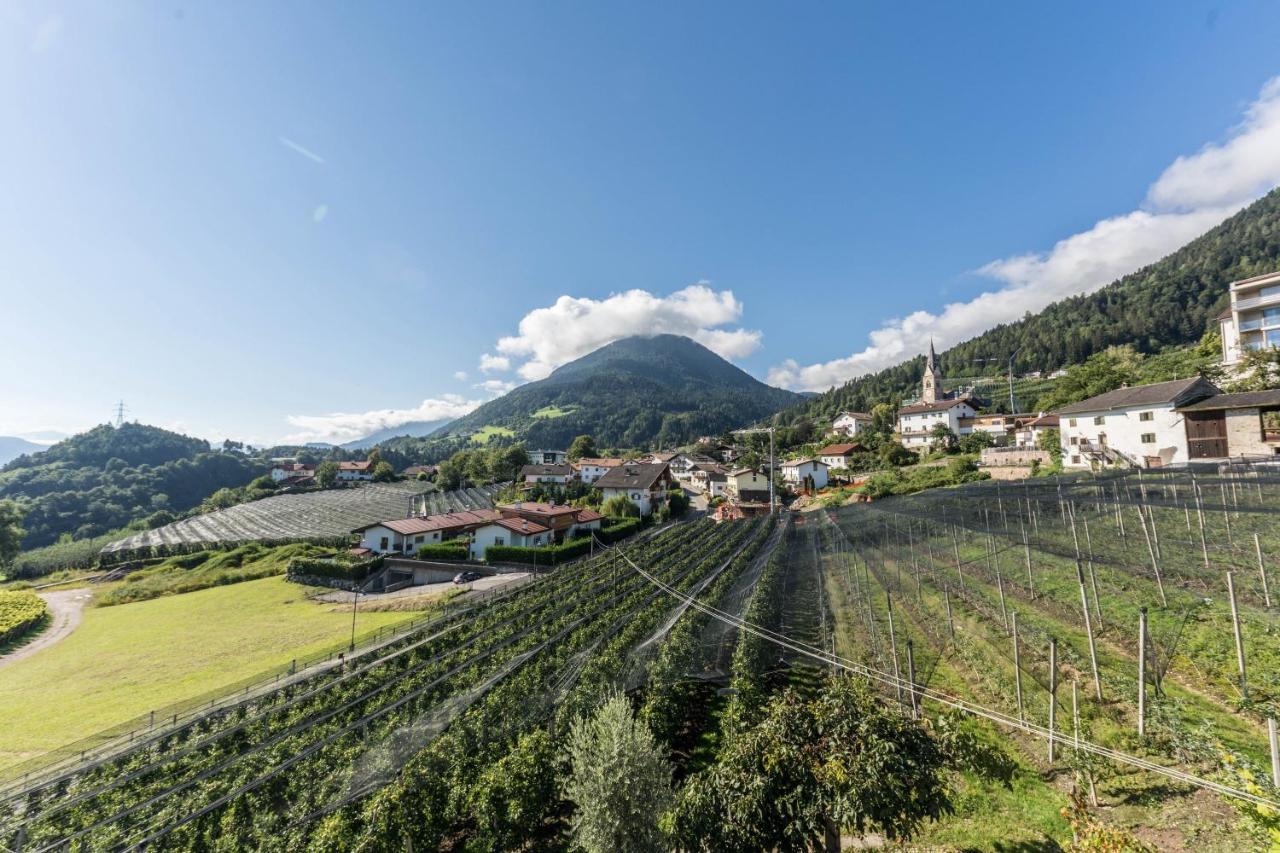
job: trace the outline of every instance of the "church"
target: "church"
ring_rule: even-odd
[[[967,394],[945,393],[942,387],[942,376],[932,338],[928,350],[922,383],[920,402],[899,408],[897,425],[900,440],[904,447],[914,450],[928,449],[931,442],[931,432],[939,424],[945,424],[957,437],[967,430],[962,422],[976,417],[979,401]]]

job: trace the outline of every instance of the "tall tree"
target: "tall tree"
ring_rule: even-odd
[[[623,694],[613,694],[591,716],[578,719],[571,728],[568,749],[572,770],[566,789],[567,797],[577,805],[572,823],[574,840],[589,853],[625,853],[663,849],[663,834],[659,826],[660,817],[670,804],[672,770],[662,749],[646,725],[635,718],[628,700]]]
[[[331,460],[326,460],[318,465],[314,477],[317,484],[323,488],[331,488],[336,484],[338,468],[336,463]]]
[[[575,437],[568,448],[567,456],[570,461],[576,461],[585,457],[590,458],[599,456],[593,437],[589,435],[582,434]]]
[[[19,552],[25,533],[21,525],[24,514],[23,510],[16,502],[9,500],[0,500],[0,568],[10,565]]]

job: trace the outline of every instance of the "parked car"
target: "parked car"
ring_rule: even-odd
[[[456,575],[452,581],[456,584],[462,584],[475,581],[483,577],[483,575],[476,571],[466,571]]]

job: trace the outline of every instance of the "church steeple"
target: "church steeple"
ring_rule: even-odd
[[[941,397],[941,373],[937,363],[937,358],[932,337],[930,339],[929,348],[927,356],[922,385],[922,400],[927,403],[937,402]]]

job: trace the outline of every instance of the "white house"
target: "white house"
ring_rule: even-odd
[[[666,493],[675,485],[668,466],[665,462],[653,463],[626,463],[611,469],[596,481],[595,485],[600,488],[605,501],[617,496],[622,496],[638,506],[642,516],[647,516],[659,505],[666,502]]]
[[[522,501],[510,504],[499,505],[498,509],[505,518],[521,518],[546,528],[551,534],[550,542],[559,542],[587,535],[589,531],[599,529],[604,518],[602,514],[590,508],[551,503]]]
[[[1187,420],[1177,409],[1219,394],[1219,389],[1201,377],[1117,389],[1062,408],[1058,413],[1064,467],[1087,468],[1095,464],[1124,464],[1145,467],[1155,467],[1186,463],[1189,459]]]
[[[1036,449],[1041,436],[1048,432],[1059,428],[1059,416],[1055,414],[1049,414],[1041,413],[1041,415],[1020,420],[1015,431],[1015,443],[1017,447],[1025,449]]]
[[[781,470],[784,481],[796,488],[804,488],[809,483],[814,490],[824,488],[827,484],[827,463],[818,459],[807,458],[784,462],[781,466]]]
[[[360,547],[381,554],[395,553],[414,554],[419,546],[427,544],[440,544],[503,517],[499,511],[488,509],[477,509],[429,516],[394,519],[364,526],[353,531],[361,536]]]
[[[1222,344],[1222,361],[1224,365],[1233,365],[1240,361],[1245,351],[1280,346],[1280,270],[1234,282],[1229,286],[1230,304],[1219,316]]]
[[[957,398],[926,402],[905,406],[899,409],[897,423],[901,444],[909,449],[927,449],[932,441],[931,432],[938,424],[944,425],[957,436],[968,433],[968,429],[961,424],[962,419],[974,418],[977,413],[970,401],[964,398]]]
[[[534,450],[527,453],[530,463],[535,464],[556,465],[567,464],[567,451],[550,450]]]
[[[841,412],[832,422],[832,431],[848,437],[855,437],[861,432],[870,428],[872,421],[871,415],[857,412]]]
[[[373,464],[367,461],[359,462],[338,462],[336,479],[341,482],[369,481],[373,480]]]
[[[570,465],[580,481],[587,484],[592,484],[609,470],[623,463],[622,458],[593,458],[583,457]]]
[[[548,528],[524,518],[501,518],[475,529],[470,545],[470,558],[474,560],[485,560],[487,550],[492,546],[538,547],[551,544],[551,532]]]
[[[315,475],[317,465],[295,462],[279,462],[272,465],[270,476],[274,483],[280,483],[286,480],[293,480],[309,478]]]
[[[756,470],[745,468],[740,468],[728,473],[726,483],[726,496],[735,501],[744,502],[768,502],[770,493],[769,479],[766,475]]]
[[[567,464],[530,464],[522,467],[520,477],[527,484],[565,485],[573,478],[574,474],[573,468]]]
[[[817,457],[830,468],[837,469],[847,469],[851,467],[854,453],[863,449],[859,443],[841,443],[829,445],[820,449],[817,453]]]

